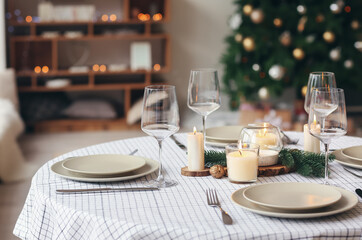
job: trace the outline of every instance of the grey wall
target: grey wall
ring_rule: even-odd
[[[182,114],[187,108],[187,89],[190,70],[194,68],[207,67],[212,67],[218,69],[220,80],[222,76],[222,66],[220,63],[220,58],[226,47],[224,39],[231,31],[227,23],[230,16],[236,10],[231,0],[171,0],[171,21],[165,26],[165,32],[170,33],[172,40],[172,69],[170,73],[165,75],[165,79],[171,84],[176,85],[180,109]],[[222,98],[223,102],[222,107],[227,107],[227,100]]]

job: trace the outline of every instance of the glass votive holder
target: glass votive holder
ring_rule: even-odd
[[[243,128],[240,135],[239,142],[244,143],[252,143],[260,145],[259,162],[259,166],[267,166],[274,165],[278,163],[278,157],[279,153],[283,146],[281,134],[279,128],[274,126],[269,123],[259,123],[255,124],[251,124]]]
[[[226,146],[226,154],[227,166],[228,178],[230,182],[235,183],[248,183],[257,181],[258,169],[259,145],[246,143],[244,144],[230,144]]]

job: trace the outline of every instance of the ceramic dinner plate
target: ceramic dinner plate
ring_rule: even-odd
[[[343,165],[354,168],[361,169],[362,169],[362,163],[361,161],[357,161],[352,159],[350,159],[346,157],[342,154],[342,150],[337,150],[331,153],[337,157],[335,158],[337,159],[333,160]]]
[[[100,177],[92,176],[84,174],[78,173],[74,173],[69,171],[62,166],[64,160],[56,163],[51,166],[51,171],[57,175],[64,178],[78,181],[87,182],[113,182],[129,180],[145,176],[154,172],[159,168],[159,163],[154,160],[145,158],[146,164],[142,167],[136,170],[114,176]]]
[[[341,151],[344,156],[351,159],[356,161],[360,161],[362,164],[362,146],[356,146],[352,147],[346,148]]]
[[[341,193],[333,187],[330,186],[312,183],[292,182],[287,182],[285,183],[274,183],[254,185],[245,189],[244,196],[249,201],[262,206],[282,209],[291,210],[304,210],[324,207],[332,204],[338,201],[341,197]]]
[[[145,159],[141,157],[135,156],[115,154],[103,154],[99,155],[91,155],[87,156],[73,157],[66,159],[63,163],[63,167],[69,171],[79,173],[98,176],[105,176],[119,174],[129,172],[137,169],[143,167],[146,163]]]
[[[211,140],[206,138],[205,143],[208,145],[215,147],[223,148],[227,146],[227,145],[231,143],[218,141]]]
[[[237,142],[240,136],[240,133],[243,128],[243,126],[222,126],[220,127],[215,127],[206,129],[206,138],[214,141],[235,142]]]
[[[317,209],[307,210],[294,210],[294,211],[282,209],[273,208],[265,207],[259,205],[251,202],[244,197],[244,192],[246,188],[240,189],[234,192],[231,197],[232,201],[236,204],[245,209],[258,214],[267,216],[271,217],[300,219],[305,218],[314,218],[328,216],[344,212],[350,210],[358,204],[358,200],[357,196],[353,193],[349,191],[339,188],[335,187],[342,195],[341,199],[336,203],[326,207]]]

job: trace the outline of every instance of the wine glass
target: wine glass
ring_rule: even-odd
[[[165,85],[153,85],[145,87],[143,102],[143,109],[141,123],[142,130],[147,134],[154,137],[157,141],[159,146],[159,168],[157,180],[153,180],[147,184],[150,187],[156,187],[161,188],[170,187],[177,184],[177,182],[173,180],[164,178],[162,171],[162,141],[179,130],[179,110],[176,97],[175,86]]]
[[[187,104],[189,108],[202,116],[203,122],[203,132],[204,136],[207,134],[205,129],[207,116],[218,109],[220,106],[221,101],[220,98],[220,90],[218,77],[217,70],[213,69],[196,69],[191,71],[188,88],[188,100]],[[205,141],[205,136],[203,140]]]
[[[310,133],[317,138],[324,144],[325,148],[325,173],[324,184],[328,184],[328,163],[329,145],[332,139],[345,135],[347,132],[347,118],[346,113],[345,98],[343,89],[335,88],[317,88],[312,91],[311,97],[310,110],[308,122],[309,128]]]
[[[334,73],[330,72],[311,72],[309,76],[308,85],[306,95],[305,97],[304,108],[308,114],[310,110],[311,94],[313,90],[313,89],[318,88],[324,87],[328,88],[337,88],[336,83],[335,77]]]

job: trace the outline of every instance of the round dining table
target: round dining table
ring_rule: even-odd
[[[97,154],[127,154],[136,149],[140,150],[135,155],[158,160],[158,145],[153,137],[141,137],[105,143],[88,147],[71,152],[51,160],[41,167],[34,176],[25,204],[15,226],[14,234],[22,239],[186,239],[347,239],[362,239],[362,198],[353,209],[333,216],[307,219],[287,219],[263,216],[246,210],[232,202],[231,196],[234,191],[252,185],[250,184],[235,184],[228,181],[227,176],[217,180],[211,176],[203,177],[185,177],[180,174],[181,168],[187,165],[187,154],[170,137],[164,141],[162,162],[165,176],[179,182],[176,186],[153,191],[116,192],[118,191],[63,194],[56,193],[56,189],[81,189],[107,187],[140,187],[146,181],[156,178],[157,171],[140,178],[126,181],[105,183],[89,183],[70,180],[57,176],[50,169],[53,164],[73,156],[81,156]],[[344,170],[342,165],[332,161],[330,165],[330,183],[344,189],[354,192],[356,188],[362,188],[362,179]],[[255,184],[283,182],[297,182],[322,183],[323,178],[305,177],[295,173],[269,177],[259,177]],[[223,225],[219,209],[208,206],[205,193],[206,189],[216,189],[223,209],[229,213],[233,220],[233,225]],[[362,145],[362,138],[344,136],[333,141],[331,145],[331,149],[339,149],[351,146]],[[300,139],[298,144],[288,147],[303,149],[303,134],[296,132],[286,132],[293,139]],[[187,136],[184,132],[174,136],[186,146]]]

